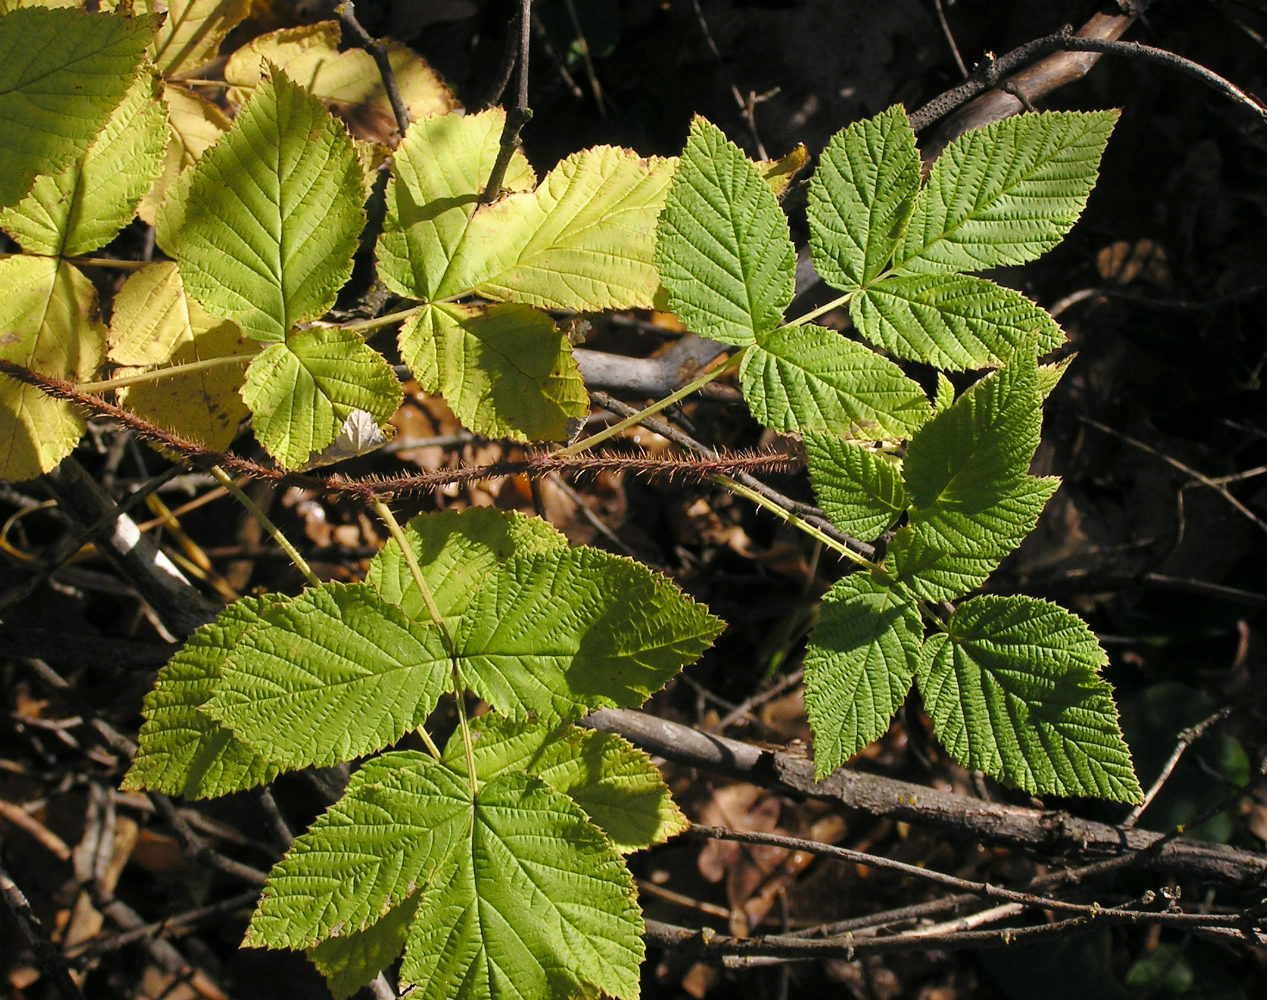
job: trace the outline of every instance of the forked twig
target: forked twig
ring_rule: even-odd
[[[379,70],[401,136],[403,137],[411,122],[411,117],[400,92],[386,47],[381,41],[372,38],[356,18],[354,0],[344,0],[335,9],[344,27],[352,34],[356,41],[373,59]]]
[[[520,134],[532,117],[532,112],[528,104],[528,81],[532,0],[520,0],[519,65],[519,81],[516,105],[507,111],[506,121],[500,137],[498,155],[484,189],[479,198],[480,204],[490,204],[499,197],[507,169],[514,154],[521,146]]]

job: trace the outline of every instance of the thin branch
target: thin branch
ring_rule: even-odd
[[[957,68],[961,76],[965,77],[969,75],[968,70],[961,55],[952,31],[947,20],[943,7],[942,0],[933,0],[936,14],[939,24]]]
[[[1144,797],[1132,810],[1122,823],[1123,827],[1133,827],[1170,777],[1184,752],[1216,724],[1229,716],[1233,710],[1232,706],[1225,706],[1193,726],[1181,731],[1178,742],[1153,783],[1147,791]]]
[[[808,757],[763,748],[629,710],[602,709],[585,718],[585,725],[621,735],[647,752],[692,767],[758,784],[780,794],[829,800],[876,815],[939,829],[953,834],[1056,856],[1091,858],[1105,855],[1113,866],[1135,866],[1235,885],[1257,885],[1267,881],[1267,856],[1223,845],[1179,839],[1178,833],[1163,834],[1083,819],[1062,810],[1028,808],[987,801],[867,773],[841,769],[819,782],[814,779],[814,764]]]
[[[354,0],[344,0],[334,9],[343,25],[352,35],[356,41],[373,59],[378,69],[396,121],[399,133],[403,137],[411,123],[411,117],[400,92],[386,46],[380,41],[372,38],[356,18]]]
[[[699,0],[692,0],[694,13],[706,43],[721,72],[725,77],[740,114],[748,128],[754,144],[754,148],[760,161],[767,161],[769,157],[760,137],[755,121],[755,116],[752,103],[745,100],[726,67],[725,61],[715,41],[701,7]]]
[[[328,477],[293,472],[264,465],[234,454],[218,452],[160,427],[108,401],[81,391],[74,383],[36,373],[0,359],[0,372],[39,389],[52,397],[76,403],[95,415],[117,421],[144,438],[180,455],[187,463],[207,470],[218,466],[232,475],[310,489],[340,497],[364,501],[430,491],[438,487],[492,478],[524,475],[537,478],[561,472],[589,472],[622,471],[644,476],[704,480],[719,474],[787,471],[794,463],[788,456],[776,453],[717,454],[701,457],[659,457],[610,453],[570,454],[566,449],[533,455],[529,459],[390,477],[353,479],[335,474]]]
[[[693,824],[688,832],[693,837],[772,846],[899,873],[908,877],[992,899],[1000,899],[1026,908],[1070,913],[1095,918],[1103,912],[1103,907],[1093,904],[1078,903],[1011,889],[989,883],[970,880],[931,869],[864,852],[806,839],[756,831],[741,831]],[[1142,910],[1114,908],[1121,919],[1186,928],[1197,925],[1207,927],[1219,926],[1236,927],[1243,923],[1242,916],[1159,912]]]
[[[82,992],[71,977],[64,960],[45,932],[24,893],[4,868],[0,866],[0,891],[8,911],[26,939],[34,954],[36,963],[63,1000],[84,1000]]]
[[[875,547],[841,532],[826,517],[820,509],[793,499],[777,491],[746,473],[732,473],[732,477],[738,482],[769,500],[787,512],[803,520],[865,559],[874,560],[878,554]],[[639,425],[673,442],[702,455],[717,456],[717,452],[684,432],[663,421],[651,416],[644,416],[638,420]],[[591,399],[598,405],[621,416],[628,417],[642,412],[602,392],[591,392]]]
[[[1091,68],[1057,64],[1057,58],[1033,62],[1061,50],[1063,43],[1074,37],[1073,28],[1067,24],[1060,30],[1016,47],[1000,56],[987,52],[967,80],[950,88],[911,113],[911,127],[920,132],[941,118],[964,107],[968,102],[996,88],[998,82],[1027,66],[1025,80],[1011,80],[1023,89],[1030,100],[1035,100],[1059,86],[1084,75]],[[1119,37],[1135,20],[1134,16],[1097,14],[1077,31],[1078,37]],[[979,114],[970,124],[951,130],[956,135],[983,123]],[[989,120],[1005,117],[991,110]],[[1019,108],[1021,102],[1012,97],[1011,102]]]
[[[500,139],[498,155],[479,200],[482,205],[495,202],[500,195],[505,175],[514,154],[521,146],[521,133],[532,117],[532,112],[528,104],[529,57],[531,33],[532,0],[520,0],[519,37],[519,84],[516,106],[508,111]]]
[[[1267,534],[1267,522],[1258,516],[1239,500],[1219,481],[1211,478],[1180,461],[1148,444],[1089,417],[1079,416],[1080,421],[1105,433],[1115,437],[1127,444],[1154,456],[1191,477],[1199,483],[1216,491],[1238,512],[1262,531]]]

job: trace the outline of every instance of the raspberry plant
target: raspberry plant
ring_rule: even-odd
[[[0,222],[22,250],[0,260],[4,477],[23,479],[55,467],[81,436],[86,393],[118,390],[123,405],[177,453],[189,440],[223,451],[243,416],[280,469],[305,468],[356,449],[356,430],[383,426],[402,398],[390,361],[362,338],[397,324],[399,359],[475,433],[521,441],[560,441],[589,408],[584,383],[553,313],[667,306],[693,331],[738,349],[688,390],[734,369],[754,418],[805,441],[810,481],[823,510],[843,535],[876,542],[874,560],[821,531],[818,538],[859,566],[826,594],[806,654],[806,697],[820,778],[880,736],[915,683],[941,741],[961,763],[1026,791],[1133,801],[1141,797],[1094,635],[1072,612],[1026,596],[971,595],[1032,529],[1058,481],[1029,475],[1045,398],[1063,369],[1038,362],[1064,339],[1054,319],[1023,296],[972,272],[1031,261],[1063,239],[1085,204],[1116,114],[1033,113],[995,124],[952,142],[922,186],[915,137],[900,106],[833,137],[809,183],[810,250],[819,275],[842,294],[826,308],[789,320],[796,254],[778,197],[781,173],[751,162],[708,121],[695,120],[681,158],[657,160],[608,146],[578,151],[539,180],[516,152],[496,202],[480,203],[505,123],[501,110],[464,116],[407,53],[392,49],[400,73],[418,81],[417,118],[390,157],[376,274],[403,302],[393,314],[343,324],[327,318],[351,272],[374,174],[387,152],[354,139],[328,108],[379,99],[348,82],[358,74],[302,61],[338,41],[332,24],[265,39],[230,57],[226,74],[243,106],[231,123],[178,80],[213,56],[245,5],[189,3],[159,18],[24,8],[0,16],[0,123],[0,164]],[[428,997],[566,997],[591,990],[636,997],[644,927],[623,855],[664,841],[686,825],[649,757],[619,738],[576,726],[591,708],[640,705],[706,650],[723,624],[664,578],[633,561],[567,542],[545,522],[486,510],[422,514],[402,528],[380,499],[373,505],[393,536],[359,584],[315,582],[300,594],[245,597],[195,633],[158,675],[126,786],[202,799],[261,785],[287,770],[365,759],[344,793],[293,845],[269,876],[244,944],[305,950],[338,995],[349,995],[402,953],[401,983]],[[142,265],[115,296],[108,331],[81,263],[128,223],[140,206],[169,260]],[[460,725],[442,749],[428,731],[440,697],[452,695]],[[819,314],[847,304],[857,339],[812,323]],[[912,362],[938,372],[932,397],[912,375]],[[59,380],[79,383],[69,402],[46,395]],[[984,372],[958,394],[946,372]],[[93,383],[107,353],[123,377]],[[488,716],[466,719],[468,695],[488,703]],[[411,733],[424,749],[390,749]]]

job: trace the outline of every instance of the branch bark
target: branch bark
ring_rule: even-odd
[[[815,781],[811,759],[703,733],[686,726],[631,710],[602,709],[586,717],[587,726],[622,736],[649,753],[685,765],[757,784],[782,794],[828,800],[878,816],[929,826],[946,832],[1053,856],[1083,859],[1132,855],[1131,865],[1230,885],[1259,886],[1267,884],[1267,856],[1213,843],[1168,838],[1165,834],[1082,819],[1063,810],[1026,808],[982,800],[872,774],[840,769],[821,782]]]

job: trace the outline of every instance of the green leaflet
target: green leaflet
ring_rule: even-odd
[[[366,980],[370,965],[394,954],[393,945],[407,936],[401,986],[419,985],[422,996],[549,998],[591,982],[616,997],[636,997],[642,926],[630,875],[613,847],[567,796],[527,774],[503,774],[485,783],[474,800],[462,774],[420,753],[405,751],[383,755],[354,775],[344,796],[298,838],[270,875],[246,936],[247,946],[314,947],[317,964],[335,968],[344,954],[363,955],[339,986],[343,991]],[[353,936],[360,940],[317,946],[321,938]]]
[[[291,770],[309,765],[328,766],[384,748],[423,723],[450,682],[450,662],[438,630],[429,623],[412,621],[368,586],[329,583],[261,612],[259,623],[239,635],[221,666],[213,695],[198,710],[221,723],[262,756]]]
[[[946,631],[927,640],[918,670],[918,686],[940,742],[963,764],[1034,794],[1087,795],[1127,802],[1138,801],[1142,795],[1119,725],[1110,687],[1098,674],[1108,659],[1085,623],[1061,607],[1031,598],[984,596],[963,602],[945,625]]]
[[[91,281],[69,263],[54,258],[17,255],[0,260],[0,328],[0,357],[40,372],[73,380],[94,374],[102,360],[105,332],[98,316],[96,291]],[[75,405],[48,397],[40,390],[0,376],[0,416],[9,431],[0,434],[0,478],[15,482],[33,478],[55,467],[75,446],[84,432],[85,420]]]
[[[14,204],[28,192],[35,176],[57,172],[88,147],[129,88],[159,20],[151,15],[131,17],[88,14],[79,10],[22,8],[0,16],[0,208]]]
[[[512,556],[485,579],[454,638],[463,680],[474,692],[508,715],[523,719],[533,713],[543,721],[574,718],[595,707],[637,707],[704,651],[723,625],[699,605],[684,596],[671,582],[630,560],[594,549],[572,548]]]
[[[1000,491],[992,503],[969,510],[938,508],[912,511],[909,523],[898,530],[889,546],[887,562],[897,581],[920,599],[928,601],[953,600],[981,586],[997,566],[1033,530],[1043,509],[1061,483],[1056,477],[1025,477],[1018,483]]]
[[[328,310],[351,273],[352,258],[364,220],[365,180],[360,162],[348,133],[315,98],[277,69],[240,112],[232,129],[200,158],[189,181],[169,191],[169,201],[179,198],[180,206],[164,208],[178,217],[174,250],[187,288],[213,314],[235,319],[247,335],[265,342],[282,342],[297,323],[316,319]]]
[[[733,345],[746,347],[779,325],[793,296],[796,258],[785,218],[774,195],[752,163],[709,122],[696,117],[657,227],[656,263],[673,311],[693,332]]]
[[[777,328],[746,350],[739,373],[744,396],[755,419],[777,431],[826,431],[872,438],[905,439],[929,417],[929,403],[921,388],[892,362],[831,330],[815,326]]]
[[[815,778],[823,778],[887,731],[890,721],[908,693],[919,659],[923,633],[919,610],[909,596],[867,573],[856,573],[836,583],[823,599],[819,621],[810,635],[805,660],[805,701],[814,737]]]
[[[1025,476],[1039,441],[1041,421],[1033,350],[1021,349],[1006,367],[986,375],[961,395],[952,405],[924,424],[910,440],[903,469],[906,486],[914,506],[921,508],[963,508],[970,512],[995,503],[1000,491]]]
[[[690,825],[674,802],[663,779],[649,757],[618,736],[563,723],[555,726],[516,723],[503,717],[485,716],[472,722],[476,768],[481,783],[505,773],[521,773],[541,778],[551,787],[568,795],[606,835],[622,855],[661,843]],[[460,733],[452,735],[442,758],[450,767],[464,774],[464,750]]]
[[[886,531],[907,508],[908,500],[902,481],[900,461],[844,441],[832,434],[808,433],[803,437],[808,457],[808,473],[819,505],[837,527],[854,537],[866,539],[873,538]]]
[[[810,182],[807,215],[810,228],[810,245],[814,266],[825,282],[849,292],[868,285],[885,270],[900,240],[920,186],[921,163],[915,147],[915,137],[904,109],[896,105],[876,117],[852,124],[832,137],[821,157],[819,167]]]
[[[382,424],[393,414],[402,395],[394,373],[382,355],[365,345],[356,334],[337,328],[314,327],[293,332],[283,342],[271,344],[250,363],[240,395],[254,416],[254,431],[261,444],[282,464],[295,469],[334,441],[354,410],[366,411],[375,423]]]
[[[417,299],[432,300],[442,297],[440,289],[447,284],[450,263],[468,236],[468,227],[497,156],[506,112],[496,108],[473,115],[446,115],[420,119],[412,124],[394,154],[392,175],[385,190],[386,215],[376,249],[380,278],[396,293]],[[537,179],[522,152],[514,152],[503,186],[510,191],[531,191]]]
[[[131,787],[154,785],[192,795],[224,794],[259,782],[283,769],[336,763],[379,750],[425,722],[441,693],[451,688],[453,664],[439,630],[432,625],[400,551],[391,545],[376,557],[365,585],[324,584],[291,599],[233,605],[214,624],[199,631],[160,679],[148,708],[137,765],[128,777]],[[406,533],[455,645],[459,670],[466,686],[516,717],[554,722],[599,706],[636,706],[701,653],[720,629],[720,623],[668,582],[640,565],[593,549],[569,549],[560,534],[529,519],[487,510],[423,516],[411,521]],[[627,823],[621,842],[634,843],[637,835]],[[193,732],[206,744],[188,742]]]
[[[493,438],[506,437],[520,441],[566,439],[569,420],[581,419],[589,412],[588,394],[567,338],[548,315],[530,306],[510,303],[487,306],[451,304],[428,305],[402,326],[399,334],[400,354],[425,392],[442,394],[462,424],[477,434]]]
[[[542,519],[486,508],[473,508],[460,512],[450,510],[419,515],[407,523],[403,529],[447,630],[453,635],[487,575],[511,555],[567,548],[567,539]],[[410,619],[427,620],[428,614],[423,596],[415,585],[407,562],[394,539],[374,557],[364,580],[387,602],[398,606]]]
[[[469,834],[453,854],[451,866],[432,892],[425,892],[411,931],[401,972],[402,984],[417,984],[418,995],[428,1000],[448,1000],[458,994],[466,1000],[551,1000],[592,984],[616,999],[632,1000],[638,996],[643,924],[630,875],[616,851],[569,798],[538,779],[520,774],[504,774],[482,787],[472,809],[468,792],[465,803]]]
[[[953,370],[999,364],[1012,353],[1026,347],[1037,337],[1038,354],[1046,354],[1064,341],[1064,333],[1048,312],[1015,291],[978,277],[959,274],[934,274],[887,278],[857,292],[850,301],[850,313],[857,330],[868,340],[898,357]]]
[[[415,917],[423,894],[416,892],[365,928],[326,939],[307,951],[308,958],[324,977],[332,994],[340,1000],[350,997],[373,980],[397,958],[404,949],[410,927]]]
[[[513,193],[475,212],[464,241],[456,248],[436,297],[454,297],[472,292],[493,300],[513,300],[545,309],[588,311],[652,307],[659,282],[653,259],[656,219],[664,203],[675,161],[656,157],[642,158],[628,150],[602,145],[574,153],[559,163],[533,192]]]
[[[0,223],[28,253],[70,256],[84,255],[108,243],[132,219],[137,205],[159,171],[167,136],[165,110],[156,98],[155,81],[148,72],[141,72],[102,130],[81,155],[58,174],[39,176],[23,200],[0,213]]]
[[[324,939],[362,932],[423,889],[456,852],[468,846],[473,804],[465,777],[412,750],[382,754],[354,774],[343,796],[301,835],[271,871],[244,941],[245,946],[301,949],[315,946]]]
[[[284,769],[249,746],[229,729],[200,710],[213,695],[226,663],[247,631],[261,622],[264,611],[282,606],[285,599],[275,594],[260,598],[246,598],[228,607],[214,622],[199,628],[180,650],[160,671],[154,687],[145,698],[138,750],[121,786],[130,790],[147,789],[194,799],[210,797],[266,783]]]
[[[976,270],[1025,263],[1056,247],[1079,217],[1096,179],[1099,161],[1118,116],[1117,110],[1090,113],[1050,112],[1015,116],[969,132],[952,142],[933,166],[925,189],[920,193],[894,262],[900,272],[921,273]]]

